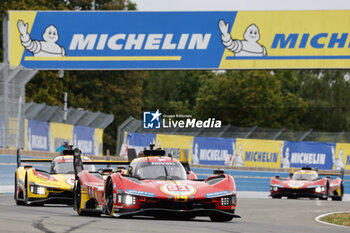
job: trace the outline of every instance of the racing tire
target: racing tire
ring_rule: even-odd
[[[106,215],[113,217],[114,213],[114,209],[113,192],[113,181],[110,179],[108,182],[106,192]]]
[[[212,215],[214,216],[210,216],[211,221],[214,222],[227,222],[232,220],[233,218],[233,216],[228,216],[226,215],[222,216]]]
[[[89,216],[89,213],[81,208],[81,188],[80,181],[78,180],[76,188],[74,192],[74,200],[75,208],[78,214],[78,215],[83,216]]]
[[[28,198],[28,186],[27,175],[26,173],[24,185],[23,195],[24,205],[28,205],[30,204]]]
[[[344,188],[342,183],[341,185],[341,194],[340,196],[337,192],[337,195],[333,196],[332,195],[332,200],[335,201],[342,201],[343,194],[344,192]]]
[[[281,196],[272,196],[272,199],[281,199],[283,197]]]
[[[25,202],[21,200],[18,200],[18,196],[17,191],[18,187],[16,186],[18,185],[17,182],[17,173],[15,176],[15,184],[14,193],[14,197],[16,205],[25,205]],[[23,191],[22,192],[23,194]]]
[[[326,188],[326,196],[324,197],[319,197],[319,200],[323,200],[327,201],[329,196],[329,184],[327,181]]]

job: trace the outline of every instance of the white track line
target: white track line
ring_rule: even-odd
[[[350,211],[341,211],[337,212],[332,212],[320,215],[315,218],[315,221],[328,225],[340,227],[346,228],[350,229],[350,227],[348,226],[341,225],[329,223],[324,221],[320,220],[321,218],[332,214],[345,213],[350,213]]]

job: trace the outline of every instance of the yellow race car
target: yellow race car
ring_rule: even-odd
[[[56,204],[66,204],[70,205],[73,204],[73,191],[75,178],[74,176],[73,157],[72,155],[73,149],[63,151],[63,155],[56,157],[53,159],[20,159],[19,151],[17,154],[17,168],[15,174],[15,183],[14,198],[17,205],[44,205],[45,203]],[[33,168],[31,164],[20,165],[22,162],[35,163],[51,163],[51,168],[49,172]],[[93,165],[87,165],[83,168],[94,172],[95,168]],[[91,161],[90,158],[84,156],[83,161]]]

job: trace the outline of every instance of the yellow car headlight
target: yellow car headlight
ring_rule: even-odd
[[[41,195],[45,195],[46,192],[46,188],[45,187],[34,184],[31,184],[30,187],[30,192],[34,194]]]

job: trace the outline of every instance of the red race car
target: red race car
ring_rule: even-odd
[[[318,172],[317,169],[313,169],[307,166],[302,168],[295,172],[291,172],[290,177],[284,179],[277,176],[271,178],[270,185],[270,195],[274,198],[280,198],[284,196],[288,198],[296,198],[301,197],[318,198],[321,200],[327,200],[329,196],[334,200],[342,200],[344,187],[343,186],[343,179],[344,171],[336,172]],[[338,175],[338,177],[334,179],[330,178],[335,175]]]
[[[143,157],[133,159],[129,164],[128,169],[119,166],[116,172],[111,168],[106,168],[93,172],[83,169],[85,164],[100,164],[96,161],[90,162],[82,162],[78,148],[74,154],[74,163],[76,175],[76,180],[74,200],[75,202],[74,207],[79,215],[96,215],[105,214],[111,216],[123,217],[138,216],[150,216],[164,218],[171,218],[190,219],[199,216],[208,216],[213,221],[229,221],[238,216],[234,214],[236,205],[236,189],[233,177],[225,173],[221,170],[215,170],[213,175],[203,180],[197,179],[196,175],[191,171],[187,162],[182,163],[174,158],[165,156],[165,151],[160,149],[154,149],[152,144],[151,149],[143,151]],[[128,162],[109,162],[101,161],[101,164],[125,164]],[[136,155],[135,151],[129,149],[130,154]],[[186,152],[182,151],[182,157]]]

